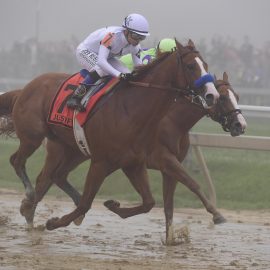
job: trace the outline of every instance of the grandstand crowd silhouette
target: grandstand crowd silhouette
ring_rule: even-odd
[[[229,73],[230,79],[234,86],[262,88],[270,87],[270,80],[267,79],[270,77],[270,41],[266,42],[261,48],[257,48],[250,42],[249,37],[245,36],[240,45],[236,45],[235,39],[230,38],[226,38],[219,36],[214,36],[207,45],[203,38],[195,44],[201,52],[204,59],[208,62],[209,66],[210,72],[218,75],[225,71]],[[59,72],[72,73],[76,72],[80,69],[75,57],[75,49],[79,42],[74,36],[68,40],[48,42],[37,42],[33,39],[29,39],[20,42],[16,41],[7,49],[0,49],[0,78],[10,78],[31,79],[40,74],[48,72]]]

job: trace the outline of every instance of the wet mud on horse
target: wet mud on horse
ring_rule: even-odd
[[[154,200],[150,191],[147,174],[145,160],[147,156],[153,149],[153,138],[156,134],[160,121],[168,111],[176,96],[176,90],[185,89],[185,94],[194,88],[194,84],[207,75],[207,66],[194,46],[191,40],[186,47],[177,42],[177,48],[175,52],[165,54],[150,65],[140,69],[135,79],[148,84],[148,88],[121,83],[113,96],[85,125],[85,131],[92,154],[92,158],[82,197],[67,184],[66,180],[69,172],[87,158],[80,153],[76,145],[72,131],[61,127],[48,125],[46,121],[51,101],[60,84],[69,75],[61,74],[48,74],[40,76],[28,84],[23,90],[14,106],[12,115],[17,135],[21,142],[18,150],[11,158],[11,162],[26,188],[26,198],[22,204],[21,211],[30,225],[33,221],[35,207],[53,183],[55,183],[72,197],[77,207],[73,212],[59,219],[52,219],[47,222],[47,228],[51,229],[66,226],[88,211],[99,188],[107,175],[120,168],[125,172],[131,183],[142,198],[142,205],[129,208],[121,208],[118,204],[111,201],[106,203],[108,208],[124,218],[142,213],[148,212],[154,205]],[[37,179],[35,191],[31,185],[25,170],[25,164],[28,157],[38,148],[45,136],[48,138],[48,153],[44,167]],[[200,87],[204,94],[203,97],[209,105],[213,105],[219,96],[212,82],[206,81]],[[207,201],[207,209],[214,217],[222,215]]]

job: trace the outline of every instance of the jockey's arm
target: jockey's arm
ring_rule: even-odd
[[[133,63],[135,67],[143,64],[141,59],[140,56],[141,49],[139,48],[138,50],[131,54],[132,56]]]
[[[122,73],[120,72],[114,68],[113,67],[113,66],[109,64],[107,60],[109,55],[110,51],[108,48],[103,45],[100,45],[98,56],[98,58],[97,65],[107,73],[113,76],[117,77]]]

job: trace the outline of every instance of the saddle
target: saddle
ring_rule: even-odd
[[[87,105],[91,97],[93,96],[107,84],[112,78],[111,76],[107,76],[100,78],[98,81],[93,84],[84,84],[85,88],[86,86],[86,91],[87,91],[83,98],[82,97],[81,103],[86,110],[87,106]]]
[[[64,126],[69,128],[73,128],[73,122],[74,110],[67,107],[66,103],[68,99],[72,94],[75,89],[81,84],[84,78],[80,73],[76,73],[71,76],[65,81],[62,84],[59,88],[52,102],[50,110],[47,121],[48,123],[58,125]],[[76,118],[80,126],[83,126],[86,121],[89,117],[90,113],[94,114],[92,110],[101,97],[110,93],[113,88],[119,83],[119,78],[107,76],[100,79],[93,85],[87,85],[88,89],[89,89],[83,98],[81,102],[86,109],[84,112],[76,112]]]

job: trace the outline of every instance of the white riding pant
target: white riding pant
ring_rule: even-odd
[[[101,78],[102,77],[108,75],[110,75],[109,74],[101,69],[96,63],[97,61],[96,57],[93,57],[94,55],[91,51],[83,49],[77,49],[76,52],[76,57],[78,61],[83,67],[89,71],[93,71],[95,70]],[[115,58],[110,58],[109,60],[108,58],[108,63],[112,66],[117,70],[122,73],[130,73],[130,70],[119,60]]]

